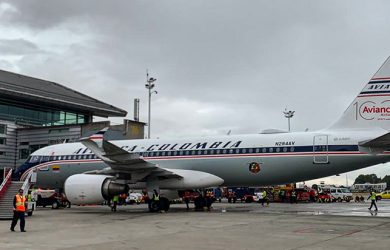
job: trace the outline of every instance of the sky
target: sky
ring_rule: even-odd
[[[22,74],[56,82],[128,111],[128,119],[133,119],[133,98],[141,98],[140,118],[147,123],[147,110],[146,69],[155,79],[157,94],[152,95],[151,138],[185,137],[222,135],[231,130],[231,134],[256,133],[268,128],[287,129],[287,121],[282,112],[285,108],[296,111],[291,123],[291,131],[315,130],[325,128],[337,120],[370,78],[390,54],[390,2],[374,0],[318,1],[305,0],[287,1],[243,0],[151,1],[139,0],[84,1],[74,0],[0,0],[0,68]],[[349,184],[360,174],[375,173],[380,177],[390,173],[388,164],[348,173]],[[346,175],[320,179],[338,184],[346,184]],[[121,123],[124,118],[109,118],[115,123]]]

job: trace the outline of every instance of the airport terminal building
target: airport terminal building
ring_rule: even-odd
[[[48,81],[0,70],[0,178],[2,177],[4,168],[14,168],[22,164],[32,152],[48,145],[78,141],[80,137],[88,136],[107,126],[111,127],[106,135],[109,140],[122,139],[139,139],[144,138],[144,123],[125,119],[123,124],[111,126],[110,121],[98,122],[93,123],[93,117],[126,117],[126,111],[103,102],[54,82]]]

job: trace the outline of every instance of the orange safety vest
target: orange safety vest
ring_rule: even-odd
[[[26,209],[25,206],[26,197],[25,196],[21,196],[18,194],[14,197],[16,197],[16,211],[25,212]]]

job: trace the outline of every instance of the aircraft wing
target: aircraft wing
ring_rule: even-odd
[[[374,139],[362,142],[359,143],[359,146],[375,148],[390,148],[390,133],[388,133]]]
[[[181,178],[182,176],[174,171],[162,168],[155,164],[144,160],[141,154],[129,152],[111,143],[103,138],[105,130],[103,130],[89,137],[83,138],[80,140],[82,144],[92,151],[96,156],[106,163],[109,167],[104,169],[85,172],[87,174],[119,175],[123,175],[130,174],[138,179],[141,179],[152,176],[154,177],[163,176],[166,178]]]

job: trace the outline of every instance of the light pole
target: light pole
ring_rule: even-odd
[[[286,107],[284,112],[283,112],[285,116],[288,120],[288,130],[290,133],[290,120],[294,115],[295,111],[287,111],[287,109]]]
[[[150,135],[151,135],[150,131],[151,125],[151,97],[153,93],[156,94],[157,94],[157,91],[152,91],[152,90],[155,86],[156,85],[152,82],[155,82],[157,79],[150,77],[149,79],[149,75],[147,70],[147,84],[145,84],[145,86],[148,90],[149,93],[148,98],[149,96],[148,103],[148,137],[146,138],[150,139]]]

